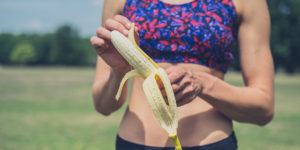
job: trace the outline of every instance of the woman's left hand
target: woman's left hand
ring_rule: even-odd
[[[168,75],[169,78],[175,95],[176,101],[178,106],[181,106],[190,102],[200,94],[202,89],[202,85],[201,81],[197,80],[196,79],[192,71],[185,68],[181,66],[172,66],[165,69],[165,70]],[[165,93],[162,94],[165,96]]]

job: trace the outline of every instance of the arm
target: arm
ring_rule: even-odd
[[[203,88],[202,95],[206,101],[213,105],[216,109],[232,119],[242,122],[248,122],[260,125],[264,125],[272,119],[274,111],[273,71],[273,62],[270,50],[269,42],[270,30],[270,20],[267,5],[265,0],[245,0],[241,1],[242,8],[241,19],[241,23],[239,29],[238,39],[239,45],[240,61],[244,80],[246,87],[235,87],[215,78],[208,77],[211,83],[207,83]]]
[[[126,35],[123,30],[129,29],[128,23],[130,23],[129,20],[124,17],[116,14],[121,13],[124,2],[123,0],[114,1],[110,0],[106,0],[104,3],[103,10],[102,21],[104,24],[104,26],[97,29],[97,36],[92,37],[90,41],[94,48],[96,52],[99,56],[97,61],[96,72],[95,78],[93,86],[93,96],[95,109],[100,113],[104,115],[108,115],[112,112],[120,108],[126,99],[127,86],[125,85],[119,101],[116,101],[115,96],[119,87],[120,82],[122,78],[129,69],[130,67],[126,61],[121,57],[112,45],[110,41],[110,31],[117,30],[124,33]]]
[[[178,106],[188,103],[197,96],[199,96],[212,105],[217,110],[233,120],[252,123],[260,125],[264,125],[272,119],[274,111],[273,75],[273,62],[269,46],[270,20],[266,2],[265,0],[241,0],[240,2],[242,10],[241,13],[241,20],[238,37],[241,66],[244,80],[246,87],[238,87],[231,85],[220,79],[204,72],[192,72],[182,67],[171,67],[166,69],[174,90]]]
[[[122,93],[118,101],[115,98],[115,96],[119,87],[119,85],[125,73],[121,73],[117,71],[112,69],[105,63],[101,57],[98,57],[98,59],[96,69],[96,73],[94,82],[92,90],[95,109],[100,113],[107,116],[108,115],[122,106],[126,99],[127,88],[126,84],[124,85]]]

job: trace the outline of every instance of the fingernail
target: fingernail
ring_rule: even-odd
[[[123,34],[127,35],[129,32],[128,30],[124,29],[123,32]]]
[[[131,23],[127,23],[126,25],[129,30],[131,27]]]

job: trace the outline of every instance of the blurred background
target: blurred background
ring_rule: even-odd
[[[91,93],[91,89],[95,71],[96,54],[89,42],[89,38],[94,35],[97,27],[101,25],[101,16],[103,0],[53,0],[49,1],[31,0],[0,0],[0,150],[64,150],[68,149],[79,150],[113,150],[115,138],[121,118],[126,106],[124,106],[109,117],[105,117],[97,113],[94,109]],[[271,47],[276,69],[275,84],[275,95],[276,103],[274,119],[271,123],[263,127],[235,122],[235,131],[238,137],[239,149],[246,150],[260,149],[265,150],[300,150],[300,112],[299,108],[300,104],[299,98],[300,84],[300,48],[299,44],[300,38],[300,0],[268,0],[272,23]],[[239,68],[238,55],[236,45],[233,51],[235,58],[231,65],[230,71],[226,75],[225,80],[233,85],[244,86]]]

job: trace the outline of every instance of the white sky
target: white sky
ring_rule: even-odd
[[[38,33],[53,32],[59,26],[65,24],[70,24],[77,29],[82,36],[89,36],[94,35],[97,28],[101,23],[101,16],[103,0],[0,0],[0,33],[6,32],[19,33]]]

